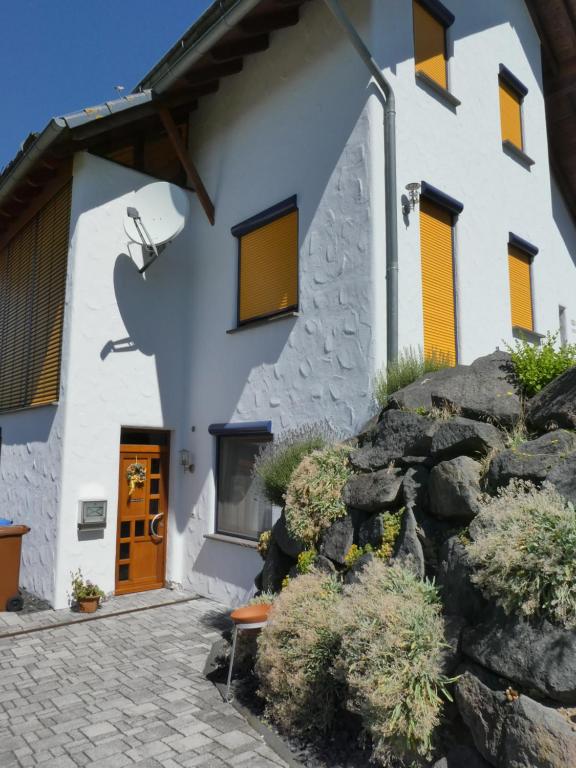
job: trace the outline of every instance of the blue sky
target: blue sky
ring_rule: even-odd
[[[42,130],[50,118],[117,97],[114,85],[124,85],[127,93],[210,4],[212,0],[0,0],[2,15],[2,43],[0,47],[0,70],[3,74],[0,131],[0,169],[14,156],[22,142],[30,132]]]

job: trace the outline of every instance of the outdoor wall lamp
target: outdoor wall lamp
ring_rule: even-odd
[[[194,472],[195,465],[191,463],[190,458],[190,452],[186,449],[181,449],[179,452],[180,460],[180,464],[184,470],[190,472],[190,473]]]
[[[408,199],[405,198],[405,201],[403,205],[403,212],[406,217],[413,211],[414,211],[419,202],[421,185],[419,182],[414,182],[406,185],[406,189],[408,193]]]

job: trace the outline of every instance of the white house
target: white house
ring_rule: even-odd
[[[22,585],[59,607],[66,605],[71,571],[79,567],[107,592],[140,591],[175,582],[230,604],[244,600],[262,563],[254,547],[258,532],[270,527],[273,511],[251,489],[251,464],[260,444],[291,427],[327,420],[341,433],[352,434],[373,414],[372,377],[398,349],[419,345],[464,363],[513,341],[514,335],[560,332],[564,341],[576,341],[576,210],[567,191],[575,180],[561,163],[554,178],[549,161],[540,37],[534,22],[545,3],[503,0],[341,0],[227,0],[215,3],[129,97],[52,121],[41,134],[30,138],[0,179],[0,514],[32,527],[23,544]],[[185,229],[142,275],[143,250],[127,239],[123,223],[134,192],[161,178],[187,188],[191,210]],[[390,88],[395,96],[396,165],[393,161]],[[134,464],[144,466],[145,480],[129,489]],[[418,183],[412,202],[405,186]],[[81,512],[92,516],[92,525],[82,525]],[[397,257],[397,307],[393,300]]]

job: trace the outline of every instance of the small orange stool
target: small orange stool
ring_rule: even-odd
[[[234,623],[233,640],[227,681],[226,694],[226,701],[230,701],[230,691],[238,632],[262,629],[267,623],[272,604],[260,604],[246,606],[236,609],[232,612],[230,617]]]

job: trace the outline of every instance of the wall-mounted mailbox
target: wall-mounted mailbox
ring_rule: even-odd
[[[78,529],[97,529],[106,527],[107,507],[107,500],[83,500],[79,502],[79,514]]]

